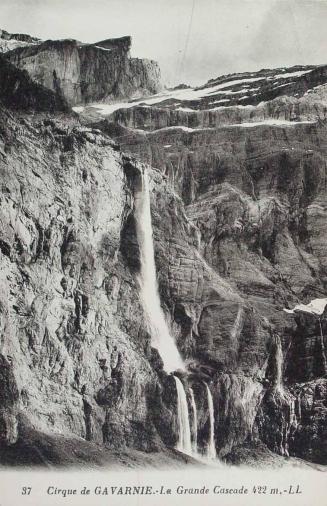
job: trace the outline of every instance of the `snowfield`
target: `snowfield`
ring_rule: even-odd
[[[218,84],[211,86],[208,83],[203,87],[170,90],[166,90],[155,95],[127,101],[108,104],[104,103],[96,103],[85,106],[77,106],[72,109],[79,114],[83,113],[85,109],[94,110],[102,116],[109,116],[119,109],[129,109],[137,106],[150,107],[153,105],[160,104],[164,107],[169,106],[168,101],[171,101],[173,107],[180,111],[192,112],[198,109],[194,108],[183,106],[182,102],[198,102],[205,99],[205,109],[201,110],[212,110],[211,105],[229,103],[229,97],[219,100],[215,100],[216,96],[223,95],[233,97],[240,96],[239,100],[244,100],[248,98],[250,93],[260,90],[262,85],[269,83],[273,80],[273,89],[281,88],[294,83],[294,81],[288,82],[282,82],[284,79],[300,77],[313,71],[315,69],[281,73],[279,68],[277,73],[269,76],[261,75],[257,77],[247,77],[227,80]],[[234,86],[242,86],[242,89],[234,90]],[[101,50],[111,50],[97,46]],[[254,87],[249,87],[254,83],[258,84]],[[207,102],[210,98],[214,99],[208,104]]]

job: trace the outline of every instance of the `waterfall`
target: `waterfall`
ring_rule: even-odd
[[[194,393],[192,388],[189,389],[190,393],[191,403],[193,415],[193,421],[192,425],[193,435],[192,449],[194,454],[196,455],[198,451],[197,444],[198,421],[197,418],[197,410],[195,402]]]
[[[207,449],[207,457],[210,459],[216,459],[217,455],[216,452],[215,441],[214,424],[215,426],[214,409],[212,395],[210,390],[207,384],[206,385],[208,403],[209,415],[210,428],[209,439]]]
[[[163,361],[165,371],[170,372],[180,369],[184,369],[183,361],[178,351],[177,347],[168,327],[163,311],[161,307],[157,281],[154,254],[153,237],[150,204],[150,195],[148,179],[145,169],[142,174],[142,190],[135,195],[135,214],[137,235],[140,252],[140,273],[139,277],[140,291],[140,296],[145,314],[148,327],[151,337],[151,343],[153,347],[157,349]]]
[[[178,406],[178,423],[179,437],[177,445],[177,449],[182,452],[191,455],[192,453],[191,434],[189,418],[189,414],[186,395],[183,385],[181,381],[178,377],[174,376],[177,392],[178,400],[177,398]]]
[[[238,338],[240,333],[242,324],[243,310],[241,304],[238,309],[237,315],[235,320],[230,334],[232,339],[234,340]]]
[[[140,291],[140,296],[151,338],[151,343],[158,351],[163,361],[165,371],[170,372],[180,369],[185,369],[183,361],[179,353],[173,337],[171,334],[160,303],[160,298],[158,289],[154,253],[153,236],[150,203],[150,195],[148,179],[145,169],[142,173],[142,190],[135,195],[135,211],[136,229],[140,253],[140,273],[139,277]],[[177,449],[188,454],[192,454],[191,436],[188,407],[187,403],[186,394],[182,382],[174,375],[177,392],[177,411],[179,438],[178,440]]]
[[[276,335],[275,340],[275,347],[276,345],[275,354],[276,369],[275,386],[275,390],[280,392],[282,394],[284,390],[283,389],[282,379],[283,369],[283,354],[281,342],[279,335]]]
[[[289,456],[289,445],[290,437],[297,429],[299,424],[299,420],[296,411],[296,405],[297,399],[292,396],[287,396],[288,406],[288,412],[285,417],[285,430],[284,430],[281,452],[284,455]]]

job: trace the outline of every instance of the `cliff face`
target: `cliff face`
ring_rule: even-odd
[[[49,112],[68,111],[69,107],[65,99],[48,89],[39,84],[34,82],[26,72],[20,70],[13,65],[0,55],[0,99],[3,105],[9,106],[11,109],[20,110],[40,111]]]
[[[185,290],[184,286],[191,287],[199,276],[179,268],[176,293],[169,291],[166,300],[178,300],[178,309],[170,310],[176,322],[182,322],[182,336],[201,364],[221,372],[212,374],[217,412],[217,443],[222,455],[229,453],[236,441],[260,438],[274,451],[284,455],[293,455],[319,462],[326,462],[326,448],[318,442],[325,438],[327,405],[324,355],[326,327],[322,320],[322,337],[317,318],[293,318],[282,309],[316,297],[324,297],[326,292],[326,146],[326,100],[325,67],[307,68],[280,71],[269,71],[263,81],[263,71],[256,75],[234,76],[213,82],[204,89],[171,91],[165,96],[131,106],[122,104],[105,119],[107,108],[86,108],[82,113],[84,118],[113,136],[124,149],[162,171],[185,203],[185,211],[197,241],[199,254],[211,268],[211,279],[219,276],[218,286],[227,283],[243,302],[226,302],[226,297],[212,293],[209,299],[197,299],[198,289]],[[223,107],[207,97],[216,92],[228,96],[231,104]],[[235,87],[240,88],[246,86],[235,106]],[[172,276],[171,270],[160,279],[163,287]],[[242,106],[240,101],[246,93],[249,105]],[[275,90],[274,98],[268,101],[272,86]],[[267,99],[256,105],[259,96]]]
[[[40,432],[105,443],[112,448],[131,446],[144,450],[160,448],[161,440],[157,433],[148,405],[150,399],[159,387],[158,377],[150,365],[149,337],[144,328],[143,315],[138,299],[138,285],[120,255],[122,227],[131,209],[131,193],[127,186],[121,155],[114,151],[111,142],[100,133],[82,129],[73,123],[58,123],[42,119],[32,122],[26,117],[17,122],[5,111],[1,112],[1,121],[3,126],[1,158],[2,186],[1,209],[2,234],[1,239],[1,359],[3,363],[4,386],[1,423],[1,443],[18,444],[27,425]]]
[[[41,41],[9,50],[5,54],[9,61],[19,68],[26,70],[34,81],[64,97],[70,105],[83,104],[98,101],[113,101],[124,98],[153,94],[160,90],[160,71],[158,66],[154,61],[130,58],[129,53],[131,42],[131,37],[123,37],[119,39],[111,39],[93,44],[83,44],[75,40]]]
[[[140,168],[137,164],[121,156],[110,140],[99,131],[83,128],[69,118],[50,120],[41,116],[15,116],[3,109],[0,120],[3,126],[1,155],[2,185],[1,214],[2,225],[1,248],[1,356],[5,386],[1,415],[1,441],[3,447],[12,451],[20,447],[31,430],[61,438],[82,438],[114,449],[126,447],[153,451],[177,444],[176,392],[173,379],[164,374],[157,353],[151,349],[138,294],[137,271],[138,248],[133,217],[133,195]],[[203,379],[209,380],[226,367],[235,372],[235,395],[244,393],[244,406],[255,405],[261,390],[269,344],[269,330],[265,321],[199,255],[196,231],[186,216],[183,203],[170,189],[166,179],[159,172],[151,171],[151,188],[156,257],[162,300],[181,350],[193,373],[186,381],[193,386],[199,409],[199,442],[205,449],[209,427],[208,411],[204,400]],[[238,432],[230,434],[226,450],[245,436]],[[254,411],[245,421],[244,433],[254,421]],[[220,330],[214,332],[218,312],[221,316]],[[226,376],[218,377],[218,383],[231,381]],[[256,356],[250,352],[259,346],[261,353]],[[247,378],[255,376],[255,387]],[[241,319],[242,327],[234,324]]]

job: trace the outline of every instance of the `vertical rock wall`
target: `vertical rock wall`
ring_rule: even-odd
[[[159,67],[154,61],[130,58],[129,53],[131,42],[130,36],[119,39],[113,39],[93,44],[83,44],[71,39],[59,41],[47,41],[25,47],[20,47],[6,53],[6,57],[17,67],[26,71],[34,81],[55,92],[66,100],[71,105],[82,104],[99,101],[114,101],[119,99],[156,93],[161,88]]]

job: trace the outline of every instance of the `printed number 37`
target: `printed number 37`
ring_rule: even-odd
[[[22,491],[21,495],[30,495],[32,488],[33,487],[22,487]]]

